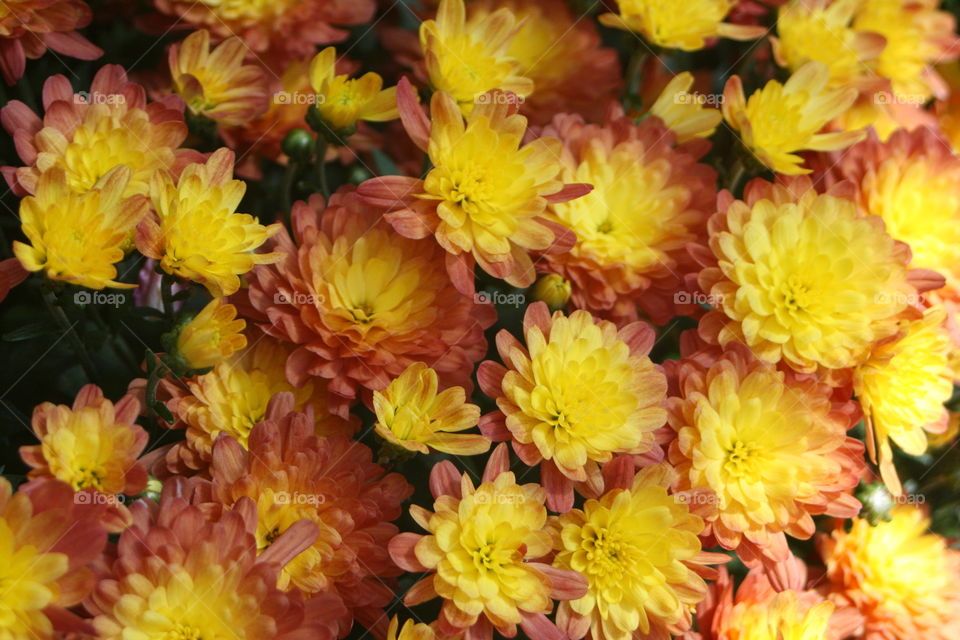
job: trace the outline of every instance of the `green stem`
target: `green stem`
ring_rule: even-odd
[[[99,379],[96,367],[93,362],[82,341],[60,305],[55,292],[47,287],[42,287],[42,296],[46,307],[67,337],[80,360],[82,366],[89,380],[93,382]]]
[[[297,162],[290,158],[284,173],[282,188],[281,201],[283,219],[286,225],[290,228],[291,220],[292,198],[292,192],[293,186],[298,169]]]
[[[631,104],[635,104],[639,109],[640,103],[639,91],[642,84],[643,68],[650,52],[642,42],[637,41],[628,61],[625,73],[625,100]]]
[[[324,135],[318,133],[316,141],[316,168],[321,190],[325,200],[329,200],[330,194],[326,171],[326,163],[325,158],[329,143]]]
[[[745,163],[742,158],[737,160],[732,170],[731,170],[728,188],[734,196],[738,196],[741,187],[747,171]]]

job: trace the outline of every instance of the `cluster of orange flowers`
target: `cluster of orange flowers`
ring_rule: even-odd
[[[117,289],[167,323],[121,397],[108,398],[93,366],[71,406],[46,402],[33,409],[35,444],[21,448],[22,483],[0,478],[0,640],[335,640],[369,633],[383,640],[582,640],[954,640],[960,636],[960,551],[931,527],[932,507],[903,461],[936,467],[926,452],[953,446],[960,423],[950,403],[960,372],[960,50],[954,16],[936,0],[624,0],[593,5],[563,0],[456,0],[390,5],[369,0],[154,0],[130,29],[177,36],[157,69],[144,73],[104,64],[81,90],[64,74],[46,78],[39,100],[9,100],[0,112],[19,159],[0,170],[19,203],[20,231],[0,265],[0,301],[32,276],[58,319],[66,302]],[[0,71],[12,86],[46,53],[96,61],[104,52],[80,33],[96,17],[83,0],[0,1]],[[81,359],[85,346],[64,321]]]

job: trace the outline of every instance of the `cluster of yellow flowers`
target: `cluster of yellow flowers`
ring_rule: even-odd
[[[20,162],[0,170],[19,203],[20,231],[0,265],[0,317],[39,290],[86,376],[71,406],[46,401],[32,409],[33,443],[19,449],[22,484],[0,477],[0,640],[338,640],[367,632],[386,640],[485,640],[522,635],[533,640],[950,640],[960,639],[960,556],[947,539],[960,530],[957,501],[941,492],[960,476],[950,452],[960,425],[953,398],[960,367],[960,44],[952,8],[933,0],[633,0],[594,4],[556,0],[439,0],[385,7],[372,0],[153,0],[137,29],[190,28],[141,85],[116,64],[99,67],[86,91],[59,74],[45,80],[39,110],[28,86],[0,112]],[[93,19],[83,0],[19,0],[0,8],[0,68],[12,84],[48,49],[86,61],[103,52],[77,32]],[[82,331],[97,296],[120,295],[114,327],[147,315],[163,328],[136,338],[135,375],[103,378]]]

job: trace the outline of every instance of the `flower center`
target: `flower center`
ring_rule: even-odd
[[[165,634],[162,636],[162,640],[203,640],[200,630],[194,627],[178,623],[172,628],[167,630]]]
[[[469,214],[477,213],[482,205],[488,198],[490,194],[490,188],[480,175],[457,176],[446,197],[460,206],[463,210]]]
[[[782,304],[790,311],[802,311],[808,308],[811,301],[811,290],[810,286],[795,274],[791,274],[785,283],[783,283],[779,289]]]
[[[728,449],[724,465],[724,469],[730,474],[737,477],[741,477],[750,473],[752,468],[758,457],[759,447],[753,443],[738,440]]]

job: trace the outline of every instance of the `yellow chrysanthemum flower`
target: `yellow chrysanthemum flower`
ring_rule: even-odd
[[[377,418],[375,429],[378,435],[390,443],[408,450],[428,454],[431,448],[442,452],[460,455],[474,455],[489,450],[490,441],[481,435],[455,433],[476,426],[480,416],[480,407],[466,402],[465,390],[457,385],[438,393],[438,377],[435,371],[421,361],[412,364],[382,391],[374,391],[373,403]]]
[[[852,87],[833,89],[827,88],[830,72],[828,67],[818,62],[809,62],[797,70],[784,85],[773,79],[746,100],[740,76],[733,76],[726,84],[722,109],[724,118],[732,128],[739,132],[742,143],[767,167],[779,173],[790,175],[810,173],[809,169],[801,167],[803,160],[796,152],[804,150],[830,151],[845,148],[863,139],[866,134],[863,130],[819,133],[827,123],[843,114],[857,99],[857,90]]]
[[[679,371],[679,396],[670,399],[670,425],[677,433],[668,455],[681,477],[677,489],[710,490],[716,495],[717,511],[709,516],[716,537],[725,548],[736,549],[743,543],[771,548],[784,533],[806,540],[816,529],[811,516],[827,513],[836,517],[856,516],[861,505],[846,492],[856,486],[864,467],[861,443],[846,435],[855,412],[852,407],[833,403],[832,389],[807,377],[803,379],[757,360],[743,347],[726,351],[721,359],[708,367],[686,360]]]
[[[835,605],[828,601],[818,603],[804,611],[800,605],[796,591],[788,590],[777,594],[771,599],[765,602],[739,603],[732,608],[729,618],[725,618],[726,640],[824,640],[828,637],[827,633],[831,617],[835,609]]]
[[[117,271],[115,264],[123,259],[134,229],[147,212],[148,204],[143,196],[123,197],[131,176],[130,168],[119,166],[110,171],[91,189],[81,194],[70,189],[64,171],[58,168],[50,169],[41,176],[35,196],[24,197],[20,205],[20,217],[29,245],[18,241],[13,242],[13,252],[27,271],[43,271],[49,278],[95,289],[107,287],[130,288],[137,286],[116,281]]]
[[[390,622],[387,633],[387,640],[435,640],[436,636],[435,632],[429,625],[422,623],[416,623],[412,620],[407,620],[400,629],[399,625],[399,616],[394,616]]]
[[[891,520],[873,526],[865,519],[855,519],[849,532],[837,528],[829,538],[822,539],[822,552],[826,564],[831,596],[838,604],[855,607],[864,618],[864,637],[903,640],[954,640],[960,636],[960,552],[949,548],[946,540],[938,535],[927,533],[930,521],[917,507],[902,505],[891,510]]]
[[[584,597],[561,604],[559,619],[570,619],[570,627],[582,628],[580,620],[589,619],[590,638],[594,640],[629,640],[642,633],[646,637],[669,637],[670,632],[679,634],[689,628],[691,608],[706,596],[706,584],[694,564],[702,561],[699,535],[705,526],[703,520],[690,512],[688,505],[668,493],[667,488],[674,475],[668,465],[656,465],[637,473],[629,489],[613,489],[597,500],[588,500],[582,510],[576,508],[556,519],[558,553],[553,566],[577,571],[588,579],[589,589]]]
[[[210,51],[210,33],[205,29],[191,33],[182,43],[175,44],[169,49],[168,64],[176,93],[180,95],[191,113],[205,116],[224,126],[235,126],[243,124],[264,113],[267,108],[267,84],[264,72],[260,66],[243,64],[244,58],[249,51],[247,44],[239,37],[231,37]]]
[[[649,113],[660,118],[668,128],[676,134],[678,143],[682,143],[700,137],[710,137],[723,119],[721,112],[714,108],[708,108],[697,94],[689,92],[694,82],[693,74],[685,71],[673,77],[650,108]]]
[[[146,217],[137,239],[138,247],[146,256],[159,260],[161,266],[167,273],[195,281],[205,286],[213,297],[231,295],[240,289],[239,275],[249,272],[256,264],[270,264],[280,259],[280,253],[256,254],[256,250],[282,227],[279,223],[264,227],[253,216],[234,212],[245,192],[245,182],[232,179],[234,152],[222,147],[210,156],[205,164],[192,164],[185,169],[176,184],[168,175],[155,175],[151,188],[154,216]]]
[[[436,19],[424,21],[420,28],[420,40],[431,85],[437,91],[443,91],[451,95],[465,115],[469,115],[476,104],[487,91],[497,88],[520,96],[528,96],[535,90],[533,81],[521,75],[519,62],[508,54],[508,50],[520,27],[514,14],[506,7],[491,13],[482,12],[468,21],[463,0],[441,0]]]
[[[353,79],[346,74],[336,75],[336,51],[334,47],[328,47],[314,57],[309,70],[311,86],[318,97],[316,105],[318,111],[334,132],[350,128],[360,120],[380,122],[397,119],[396,87],[382,89],[383,80],[377,73],[369,72],[359,78]]]
[[[744,201],[732,201],[710,220],[710,246],[719,264],[701,271],[700,286],[718,301],[718,308],[703,319],[700,332],[725,344],[743,341],[762,359],[771,362],[785,361],[796,370],[810,372],[820,367],[842,370],[865,361],[872,344],[895,333],[897,317],[918,294],[907,278],[908,251],[889,236],[878,216],[861,217],[854,202],[834,195],[817,193],[808,178],[773,185],[760,179],[748,184]]]
[[[209,303],[192,319],[182,327],[177,337],[176,352],[185,362],[189,369],[203,369],[214,367],[235,352],[246,347],[247,340],[243,333],[246,324],[244,320],[236,317],[237,313],[236,307],[225,302],[224,298],[216,298]]]
[[[737,0],[688,0],[684,2],[673,0],[618,0],[619,14],[609,13],[600,15],[599,20],[604,25],[637,33],[656,46],[691,51],[702,49],[710,38],[723,37],[739,40],[747,40],[760,37],[765,33],[764,27],[731,24],[722,22],[727,15],[737,4]]]
[[[925,429],[938,430],[946,425],[948,416],[944,404],[953,394],[953,381],[948,358],[951,348],[950,338],[943,325],[946,314],[942,307],[934,307],[926,310],[922,318],[903,322],[901,333],[896,339],[882,343],[874,349],[868,361],[856,369],[854,375],[854,388],[864,410],[871,453],[875,460],[878,450],[881,475],[892,493],[899,495],[902,491],[892,460],[890,439],[911,456],[925,453],[928,444]]]

